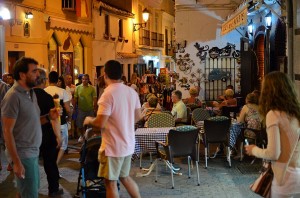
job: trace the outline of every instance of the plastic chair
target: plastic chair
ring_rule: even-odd
[[[166,164],[169,168],[171,172],[172,185],[172,189],[174,189],[174,181],[173,174],[181,175],[182,174],[177,172],[179,169],[174,168],[173,164],[174,162],[174,158],[181,157],[188,157],[188,178],[190,178],[190,169],[191,159],[196,162],[197,176],[197,182],[198,186],[200,185],[199,172],[198,164],[199,160],[198,137],[198,130],[195,126],[194,128],[183,126],[187,129],[192,129],[185,132],[182,126],[179,128],[183,131],[174,130],[170,130],[168,137],[168,143],[156,142],[156,146],[158,158],[163,159]],[[158,164],[156,164],[156,181],[157,183],[158,168]]]
[[[207,162],[208,158],[215,158],[217,153],[219,149],[218,148],[213,157],[209,157],[209,144],[212,143],[220,143],[225,144],[225,145],[227,149],[226,155],[228,163],[229,163],[229,167],[231,167],[231,161],[230,156],[231,152],[229,144],[229,137],[231,122],[231,120],[226,117],[222,116],[216,116],[218,117],[213,117],[204,121],[204,129],[203,138],[205,149],[205,168],[207,168]]]
[[[149,119],[148,122],[148,128],[152,128],[169,127],[174,127],[175,125],[175,120],[173,116],[167,113],[160,113],[156,114],[152,114]]]

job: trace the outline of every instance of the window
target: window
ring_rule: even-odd
[[[106,14],[105,17],[105,22],[104,20],[105,28],[105,36],[109,36],[110,35],[109,26],[109,15]]]
[[[76,0],[62,0],[62,9],[65,10],[74,10],[75,12],[76,6]]]
[[[123,38],[123,20],[121,19],[119,19],[119,38]]]

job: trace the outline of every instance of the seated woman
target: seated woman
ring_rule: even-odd
[[[234,99],[234,91],[232,89],[228,89],[224,91],[225,95],[225,100],[220,103],[219,103],[215,101],[213,102],[214,112],[217,115],[221,115],[222,111],[222,107],[224,106],[233,107],[237,106],[237,101],[235,97]]]
[[[155,94],[151,93],[147,94],[146,98],[146,102],[144,102],[141,108],[142,113],[143,112],[145,108],[149,108],[150,107],[149,102],[150,97],[156,97]],[[156,108],[160,110],[161,110],[161,106],[158,102]]]
[[[246,128],[257,129],[257,130],[261,129],[261,117],[258,111],[258,100],[257,96],[253,93],[251,93],[247,95],[246,99],[246,103],[243,107],[241,111],[237,121],[240,123],[245,123],[246,127]],[[246,138],[249,137],[247,138],[255,139],[255,135],[254,132],[245,130],[245,134],[244,134]]]
[[[151,96],[148,100],[149,107],[145,108],[142,113],[143,119],[145,122],[144,127],[148,127],[148,121],[151,115],[154,114],[161,113],[161,109],[157,108],[158,104],[158,98],[154,96]]]
[[[246,128],[248,128],[260,130],[261,128],[261,124],[262,118],[259,113],[258,108],[258,100],[257,95],[253,93],[249,93],[246,97],[246,103],[243,107],[240,113],[240,115],[241,116],[237,117],[237,122],[240,123],[244,123]],[[246,129],[244,132],[244,137],[247,138],[252,139],[252,140],[256,138],[256,136],[254,132]],[[238,151],[237,156],[233,159],[239,159],[241,154],[241,153],[238,152],[240,151],[238,148]],[[238,147],[240,144],[240,140],[239,138],[236,144]]]
[[[202,105],[200,99],[198,97],[198,92],[197,88],[193,87],[194,88],[190,88],[189,92],[190,96],[189,98],[183,99],[183,102],[187,105],[185,106],[197,107],[195,106],[200,106]]]

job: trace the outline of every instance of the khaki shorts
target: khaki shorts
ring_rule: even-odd
[[[105,151],[100,151],[98,156],[100,164],[99,167],[98,176],[101,177],[102,177],[108,180],[118,180],[120,176],[121,177],[125,177],[129,176],[130,169],[131,163],[131,155],[124,157],[111,157],[105,156]]]

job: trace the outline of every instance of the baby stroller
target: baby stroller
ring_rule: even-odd
[[[79,160],[81,164],[81,167],[79,173],[76,196],[75,194],[74,198],[79,197],[81,192],[83,198],[96,197],[105,197],[106,195],[104,180],[104,179],[97,176],[98,172],[99,165],[98,158],[98,151],[100,147],[101,143],[101,136],[96,136],[86,140],[82,146],[80,153],[80,158]]]

